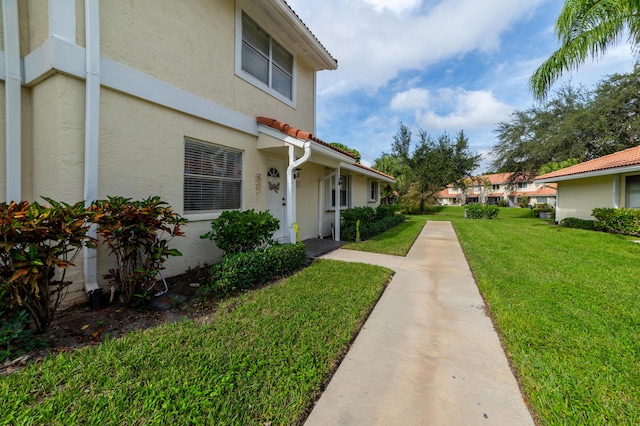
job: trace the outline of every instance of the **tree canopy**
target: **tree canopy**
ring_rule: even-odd
[[[403,188],[408,192],[413,188],[417,194],[420,207],[422,213],[428,199],[443,189],[449,184],[469,175],[479,164],[480,156],[473,154],[469,151],[468,139],[461,129],[453,139],[448,133],[444,133],[436,138],[431,137],[425,130],[418,130],[418,141],[412,151],[412,133],[408,126],[400,122],[400,128],[393,138],[391,154],[383,154],[383,159],[376,160],[376,165],[382,165],[386,162],[396,161],[396,168],[399,164],[405,183],[410,182],[410,186]]]
[[[499,123],[495,131],[498,142],[493,146],[492,154],[494,159],[492,166],[497,172],[515,172],[512,179],[533,177],[559,164],[573,164],[605,155],[640,144],[640,65],[636,64],[632,73],[611,75],[597,84],[594,90],[590,91],[583,86],[577,87],[565,84],[550,98],[523,111],[515,111],[508,121]]]
[[[561,76],[563,72],[578,68],[589,56],[595,59],[599,58],[612,46],[617,42],[622,34],[627,30],[629,42],[636,50],[640,44],[640,2],[636,0],[566,0],[555,26],[555,31],[561,45],[535,72],[529,81],[529,87],[536,98],[543,99],[547,94],[552,84]]]

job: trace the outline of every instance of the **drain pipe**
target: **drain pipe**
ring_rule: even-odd
[[[21,64],[19,41],[19,21],[17,0],[2,0],[3,31],[5,59],[5,92],[6,136],[6,192],[5,197],[7,202],[14,201],[18,202],[22,201],[21,182],[21,89],[22,85]]]
[[[296,193],[293,175],[294,169],[306,162],[309,158],[311,153],[311,142],[307,140],[304,144],[304,155],[299,159],[295,161],[295,147],[292,145],[289,146],[289,165],[287,169],[287,230],[290,243],[296,243],[296,236],[292,226],[296,221]]]
[[[84,200],[87,207],[98,198],[98,168],[99,146],[99,119],[100,97],[100,38],[99,15],[99,0],[85,0],[86,55],[86,99],[85,122],[85,151],[84,174]],[[100,308],[102,304],[102,291],[97,282],[97,249],[84,247],[84,285],[93,308]],[[97,225],[93,223],[88,234],[94,238],[97,238]]]

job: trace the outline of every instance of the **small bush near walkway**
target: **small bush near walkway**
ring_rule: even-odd
[[[486,218],[487,219],[496,219],[500,211],[500,210],[497,206],[488,204],[487,205],[477,204],[471,204],[466,206],[465,210],[467,218],[474,219]]]
[[[306,265],[306,250],[303,243],[278,245],[267,248],[241,253],[230,254],[222,258],[220,262],[211,267],[211,282],[200,290],[204,296],[210,295],[223,296],[243,291],[279,278],[289,276]]]
[[[381,205],[375,210],[371,207],[358,207],[345,210],[342,215],[343,223],[341,234],[342,239],[349,241],[355,241],[358,237],[359,233],[359,240],[367,240],[405,221],[404,215],[395,215],[395,208],[392,206]]]

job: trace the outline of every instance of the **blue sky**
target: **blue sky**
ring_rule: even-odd
[[[485,172],[491,160],[489,153],[496,141],[494,131],[498,122],[508,121],[512,111],[525,109],[535,102],[527,89],[527,82],[533,72],[558,46],[553,26],[563,3],[558,0],[393,0],[286,0],[339,63],[337,71],[323,71],[318,74],[316,136],[327,142],[339,142],[361,151],[363,164],[369,165],[384,152],[390,152],[392,139],[401,122],[411,127],[416,135],[419,128],[436,137],[446,131],[454,136],[461,128],[468,135],[471,151],[483,154],[483,161],[476,172]],[[589,61],[578,70],[567,74],[554,88],[565,81],[590,87],[607,75],[631,71],[635,59],[628,45],[623,40],[598,61]]]

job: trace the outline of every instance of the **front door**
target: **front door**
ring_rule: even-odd
[[[269,160],[267,164],[267,207],[271,215],[280,220],[280,228],[274,234],[273,238],[282,242],[286,240],[285,228],[286,224],[286,172],[286,166],[285,162],[274,160]]]

